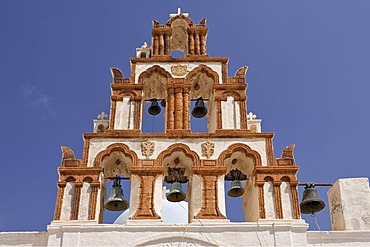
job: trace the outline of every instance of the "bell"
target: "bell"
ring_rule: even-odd
[[[181,183],[177,182],[174,182],[171,187],[171,191],[169,192],[167,196],[167,200],[173,202],[179,202],[185,199],[186,198],[186,194],[182,191],[182,188]]]
[[[124,210],[128,208],[128,203],[126,199],[124,198],[123,193],[123,189],[120,187],[122,186],[117,183],[114,183],[112,188],[110,192],[110,196],[108,200],[106,202],[104,206],[107,210],[112,211],[120,211]]]
[[[148,109],[149,114],[154,115],[158,115],[161,111],[161,109],[158,104],[157,99],[151,99],[151,103],[152,102],[150,107]]]
[[[231,184],[231,188],[229,190],[227,194],[229,195],[227,196],[234,197],[238,197],[243,195],[245,191],[243,187],[242,186],[241,182],[238,180],[233,180]]]
[[[201,97],[199,98],[198,98],[195,104],[195,106],[192,111],[192,116],[196,118],[201,118],[205,116],[206,116],[207,112],[207,108],[205,107],[204,102],[202,97]]]
[[[319,198],[317,190],[314,188],[314,184],[307,184],[303,193],[303,196],[302,201],[300,204],[300,209],[302,214],[313,214],[320,211],[325,207],[325,203]]]

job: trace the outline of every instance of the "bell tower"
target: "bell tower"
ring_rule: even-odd
[[[131,74],[126,78],[118,68],[111,68],[112,77],[109,120],[103,112],[94,123],[94,132],[84,134],[84,149],[82,159],[76,159],[71,149],[62,146],[63,156],[59,172],[58,192],[53,224],[68,222],[87,222],[91,224],[101,224],[106,202],[109,196],[106,192],[106,183],[119,175],[130,181],[131,191],[124,191],[129,204],[129,220],[131,224],[149,221],[161,224],[162,194],[164,182],[174,185],[169,199],[175,203],[186,197],[188,201],[188,221],[190,225],[203,220],[217,221],[232,225],[226,214],[225,196],[240,196],[244,202],[245,221],[255,223],[264,220],[278,221],[284,219],[293,222],[300,219],[297,191],[298,182],[296,176],[298,169],[293,155],[294,145],[287,146],[278,158],[274,156],[272,139],[275,134],[261,131],[261,121],[252,113],[247,111],[246,78],[248,67],[244,66],[237,70],[234,76],[228,76],[228,57],[212,57],[207,54],[207,39],[208,29],[205,18],[195,24],[186,13],[177,12],[164,25],[153,19],[151,46],[146,43],[136,50],[136,57],[131,59]],[[163,111],[164,123],[164,133],[143,133],[142,129],[145,104],[150,104],[149,113],[157,117],[158,112]],[[192,131],[190,122],[206,117],[208,129],[206,133],[197,133]],[[233,181],[231,190],[225,191],[225,180]],[[181,51],[184,57],[172,57],[173,51]],[[186,182],[187,190],[181,191]]]

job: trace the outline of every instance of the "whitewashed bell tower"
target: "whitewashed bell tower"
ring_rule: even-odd
[[[290,231],[295,231],[297,235],[289,235],[289,243],[300,243],[299,234],[303,234],[307,226],[300,218],[297,190],[298,181],[296,175],[298,169],[293,156],[294,144],[285,148],[280,158],[274,157],[272,138],[275,134],[261,131],[261,120],[247,110],[246,80],[247,66],[241,67],[234,76],[228,77],[228,57],[211,57],[206,53],[208,29],[204,18],[196,25],[187,14],[178,11],[163,25],[153,19],[151,46],[145,44],[136,50],[136,57],[131,59],[131,74],[126,78],[118,68],[112,68],[111,103],[109,118],[104,114],[99,114],[99,119],[94,121],[94,133],[84,133],[84,149],[82,159],[76,159],[69,147],[63,147],[63,157],[59,172],[58,192],[54,220],[49,228],[52,231],[71,224],[93,228],[103,232],[118,226],[101,224],[106,198],[106,184],[113,176],[120,175],[130,179],[131,191],[124,194],[129,201],[129,222],[114,231],[131,232],[127,237],[127,245],[158,245],[167,241],[158,236],[158,232],[168,230],[161,220],[163,182],[172,168],[181,168],[188,180],[186,195],[188,202],[188,224],[186,230],[194,233],[180,239],[184,226],[175,227],[172,234],[167,236],[171,241],[181,243],[187,239],[196,245],[240,245],[235,239],[225,243],[222,235],[215,233],[214,243],[200,234],[198,227],[203,227],[205,232],[211,232],[222,225],[222,231],[243,232],[239,239],[247,238],[257,242],[255,234],[261,227],[265,230],[275,227],[274,233],[265,235],[268,242],[280,232],[279,224]],[[248,224],[236,224],[228,221],[225,206],[225,176],[239,170],[247,179],[242,180],[245,220]],[[144,105],[157,99],[164,118],[164,133],[142,133]],[[190,126],[192,110],[191,102],[201,98],[207,107],[208,133],[194,133]],[[147,235],[136,235],[130,226],[140,225]],[[175,58],[171,55],[173,51],[183,52],[183,58]],[[114,244],[114,237],[105,244]],[[55,244],[61,244],[55,234]]]

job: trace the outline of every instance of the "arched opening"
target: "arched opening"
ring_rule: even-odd
[[[125,145],[117,143],[109,146],[103,151],[98,154],[94,162],[94,166],[98,167],[102,167],[102,172],[100,176],[101,186],[101,190],[99,202],[100,204],[100,212],[99,221],[105,223],[114,223],[115,219],[123,212],[125,213],[130,205],[131,168],[137,160],[136,154]],[[128,203],[125,208],[117,207],[109,207],[108,202],[112,202],[122,206],[122,196]],[[120,187],[122,190],[117,189],[113,190],[112,186],[116,181],[115,187]],[[120,186],[116,186],[118,182]]]
[[[164,133],[165,127],[165,120],[164,122],[165,116],[165,109],[166,108],[161,105],[161,101],[157,101],[157,106],[161,109],[159,113],[157,115],[153,115],[149,113],[149,110],[153,104],[152,101],[144,101],[143,112],[142,129],[142,133]]]
[[[192,113],[191,115],[190,120],[190,127],[192,132],[197,133],[208,133],[208,115],[203,116],[205,117],[198,118],[194,117]],[[193,112],[195,105],[196,107],[196,101],[192,100],[190,103],[190,108]],[[207,109],[207,113],[209,111],[208,106],[204,101],[204,105]]]
[[[224,161],[224,166],[227,166],[224,184],[225,190],[225,194],[226,214],[228,219],[233,222],[242,222],[240,221],[254,222],[259,219],[259,198],[258,189],[255,185],[255,178],[253,174],[254,169],[258,162],[255,152],[251,150],[248,146],[241,144],[234,144],[220,155],[220,159]]]
[[[125,214],[129,212],[129,208],[125,209],[127,210],[119,211],[111,211],[106,209],[104,210],[103,221],[102,223],[107,224],[118,223],[117,220],[122,214]],[[123,196],[128,202],[129,204],[130,200],[130,181],[127,179],[122,179],[120,184],[123,191]],[[113,187],[114,180],[108,180],[105,185],[105,191],[106,197],[105,195],[104,205],[109,199],[113,199],[111,191]],[[118,176],[124,178],[128,178],[122,174],[117,174]]]

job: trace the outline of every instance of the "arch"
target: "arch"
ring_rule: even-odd
[[[190,71],[186,77],[186,82],[189,83],[190,83],[190,79],[197,74],[201,72],[205,72],[208,76],[214,79],[214,83],[217,84],[219,84],[219,75],[209,67],[205,65],[201,64],[203,65],[200,65],[191,71]]]
[[[255,166],[262,166],[262,163],[260,154],[256,151],[251,149],[248,145],[239,143],[238,143],[230,145],[225,151],[223,151],[219,156],[218,161],[218,165],[224,167],[225,165],[223,161],[227,159],[228,158],[230,158],[233,153],[236,152],[241,151],[239,152],[245,153],[246,156],[249,157],[253,158],[255,162]]]
[[[91,176],[88,176],[84,177],[82,181],[85,182],[90,183],[94,180],[93,179]]]
[[[224,91],[221,96],[221,100],[226,101],[228,96],[232,96],[234,99],[235,100],[237,101],[242,99],[242,97],[239,92],[233,91]]]
[[[105,157],[109,156],[112,152],[116,151],[120,151],[124,154],[129,156],[132,160],[132,167],[138,166],[137,165],[137,161],[138,159],[136,153],[130,149],[127,145],[119,143],[109,145],[104,151],[102,151],[95,157],[93,165],[95,167],[102,167],[102,162]]]
[[[264,181],[267,182],[272,182],[275,180],[270,176],[266,176],[265,178],[264,176]]]
[[[76,178],[74,176],[70,176],[66,178],[65,181],[68,182],[76,182]]]
[[[187,145],[180,143],[175,143],[170,146],[165,150],[160,153],[157,158],[159,164],[162,166],[163,161],[165,157],[169,156],[174,152],[178,151],[182,152],[188,157],[192,159],[194,167],[199,167],[200,165],[200,159],[197,153],[196,152],[191,150]]]
[[[186,21],[189,26],[192,27],[194,26],[194,22],[188,17],[184,15],[182,13],[178,15],[169,19],[166,23],[165,25],[169,27],[171,27],[172,23],[176,20],[177,20],[181,19]]]
[[[143,95],[143,99],[145,100],[149,100],[154,98],[161,99],[165,99],[167,96],[166,87],[169,82],[170,78],[172,78],[171,74],[164,69],[157,65],[155,65],[140,74],[138,82],[139,84],[143,85],[142,93]]]
[[[172,78],[171,74],[168,72],[163,68],[158,65],[155,65],[149,68],[145,71],[140,74],[139,77],[138,83],[141,84],[143,83],[142,79],[144,78],[148,78],[151,74],[157,72],[163,75],[168,78]]]
[[[280,180],[286,182],[290,182],[291,180],[292,179],[288,176],[283,176],[283,178],[282,176]]]

